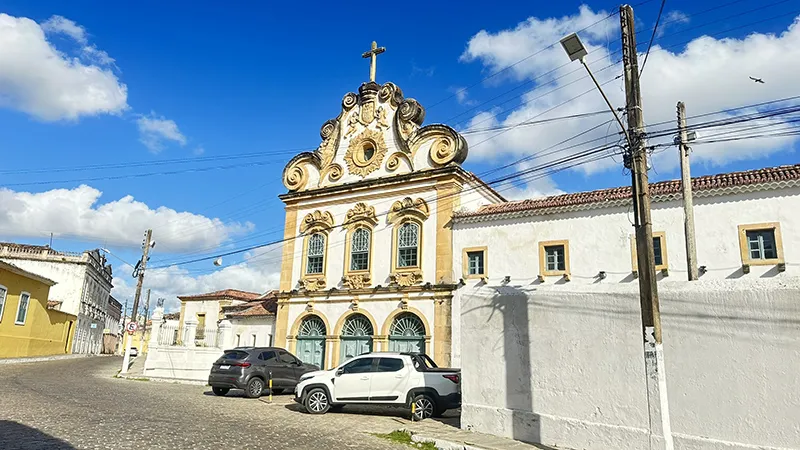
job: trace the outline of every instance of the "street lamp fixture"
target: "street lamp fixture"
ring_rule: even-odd
[[[563,48],[569,57],[571,61],[579,60],[586,69],[589,75],[604,99],[615,118],[626,138],[628,145],[633,148],[632,142],[629,135],[618,114],[590,69],[585,60],[588,52],[576,33],[573,33],[561,39],[561,43]]]

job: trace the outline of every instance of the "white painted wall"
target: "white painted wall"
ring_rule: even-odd
[[[538,241],[569,239],[572,284],[591,284],[599,281],[596,277],[601,270],[609,275],[602,283],[639,283],[632,275],[631,246],[630,238],[633,233],[632,218],[628,209],[620,207],[475,223],[457,223],[454,227],[454,267],[462,267],[461,248],[488,245],[488,275],[491,281],[501,281],[507,274],[515,281],[533,281],[539,273]],[[709,271],[702,278],[736,278],[781,277],[800,274],[800,187],[772,191],[700,198],[695,199],[695,212],[698,265],[706,265]],[[780,221],[783,240],[784,259],[788,263],[786,272],[779,274],[774,266],[751,266],[751,274],[742,274],[737,225]],[[665,231],[670,279],[686,279],[686,259],[682,205],[680,201],[652,203],[653,232]],[[547,278],[546,283],[556,282],[559,278]]]
[[[625,284],[532,285],[526,282],[512,282],[509,286],[468,284],[456,293],[462,306],[459,316],[462,327],[462,361],[463,391],[462,426],[477,431],[568,448],[638,450],[647,448],[648,422],[642,339],[637,285]],[[740,280],[708,279],[694,282],[666,281],[659,285],[672,432],[678,449],[736,450],[800,448],[800,377],[796,376],[800,361],[800,277],[783,277],[779,279],[749,278]]]
[[[212,329],[217,328],[217,322],[223,318],[223,317],[220,311],[220,300],[191,300],[189,301],[185,301],[184,317],[184,321],[190,318],[197,320],[197,314],[205,314],[205,329]],[[240,301],[232,301],[231,304],[234,305],[244,303]]]
[[[63,301],[60,311],[75,315],[79,314],[83,289],[87,271],[87,265],[78,263],[68,263],[28,259],[3,258],[4,261],[15,265],[23,269],[50,279],[57,282],[50,290],[49,299]]]
[[[148,347],[148,352],[144,368],[143,376],[149,378],[165,378],[207,382],[209,374],[213,364],[224,352],[220,349],[215,348],[183,347],[171,347],[153,346],[151,343]]]
[[[274,343],[275,316],[260,316],[258,317],[233,318],[229,319],[232,325],[232,345],[236,346],[237,336],[239,336],[239,345],[246,346],[270,346]],[[255,343],[253,343],[253,336],[255,336]]]

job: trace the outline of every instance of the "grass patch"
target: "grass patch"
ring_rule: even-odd
[[[382,438],[396,443],[409,445],[408,446],[424,450],[437,450],[437,448],[432,442],[419,443],[412,441],[411,435],[409,432],[401,430],[397,430],[387,434],[375,434],[376,437]]]

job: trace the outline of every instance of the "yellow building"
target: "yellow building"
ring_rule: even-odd
[[[0,261],[0,358],[43,356],[70,353],[77,316],[48,308],[48,297],[51,286],[56,285],[54,281],[24,270],[16,266]]]

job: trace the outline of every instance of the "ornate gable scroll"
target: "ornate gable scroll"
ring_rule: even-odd
[[[326,211],[324,212],[317,210],[306,215],[300,225],[300,233],[306,233],[307,231],[326,230],[332,228],[334,225],[334,219],[331,213]]]
[[[359,202],[351,209],[347,211],[344,223],[344,228],[351,229],[360,224],[366,224],[373,226],[377,224],[378,220],[375,213],[375,208],[362,202]]]
[[[340,184],[352,183],[369,178],[375,178],[435,168],[454,163],[463,163],[467,155],[467,144],[463,137],[447,125],[434,125],[422,126],[425,116],[425,110],[416,100],[404,97],[401,88],[390,82],[380,85],[374,82],[368,82],[361,85],[357,94],[352,92],[345,95],[341,103],[341,110],[338,116],[324,123],[320,131],[321,143],[315,151],[301,153],[290,160],[283,171],[283,181],[289,191],[296,192],[312,190]]]
[[[387,218],[390,223],[396,223],[397,220],[403,217],[410,216],[414,217],[422,221],[426,220],[429,216],[429,209],[427,204],[421,197],[413,201],[409,196],[401,200],[394,202],[390,210]]]

